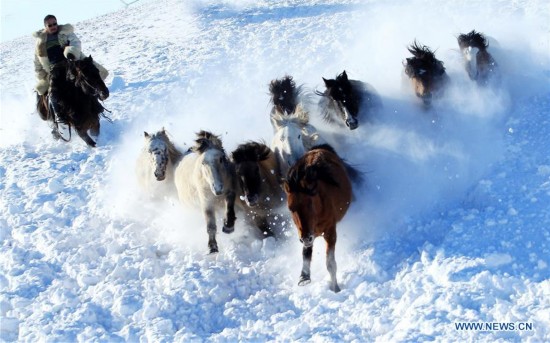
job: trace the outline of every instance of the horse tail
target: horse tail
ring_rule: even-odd
[[[343,160],[342,161],[345,167],[346,171],[352,182],[360,186],[364,184],[364,172],[363,172],[354,166],[350,164],[347,161]]]

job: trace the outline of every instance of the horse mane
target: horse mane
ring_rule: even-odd
[[[489,46],[488,42],[486,38],[482,33],[473,30],[466,34],[460,34],[457,39],[459,45],[461,49],[468,47],[474,47],[480,50],[486,50]]]
[[[154,138],[160,139],[166,144],[169,155],[171,161],[178,161],[182,158],[183,154],[168,137],[168,134],[164,128],[162,130],[155,133],[151,136],[151,139],[156,139]]]
[[[325,143],[325,144],[316,145],[311,148],[310,151],[316,149],[320,149],[328,151],[333,153],[339,157],[343,164],[350,179],[357,183],[358,184],[362,184],[364,180],[364,177],[362,172],[353,166],[348,163],[345,159],[342,159],[331,145]]]
[[[272,114],[272,118],[277,125],[277,128],[280,128],[286,126],[291,123],[295,123],[301,126],[306,126],[309,122],[309,113],[302,108],[302,106],[297,106],[295,112],[289,115],[284,115],[278,112]]]
[[[208,131],[202,130],[196,134],[197,138],[195,141],[195,146],[191,148],[193,151],[197,151],[200,153],[204,153],[208,149],[213,147],[218,149],[225,153],[220,137],[215,135]]]
[[[258,162],[266,160],[272,153],[271,149],[265,144],[251,141],[240,145],[233,151],[231,155],[235,163],[250,162]]]
[[[316,145],[311,147],[310,151],[315,149],[319,149],[328,151],[333,153],[337,155],[337,154],[334,148],[330,145],[326,143],[324,144]]]
[[[297,86],[292,76],[286,75],[281,79],[275,79],[271,81],[269,87],[269,91],[272,96],[270,101],[276,106],[280,102],[279,98],[286,98],[288,94],[291,96],[294,104],[297,105],[297,100],[299,96],[302,92],[302,86]]]
[[[295,165],[291,167],[287,175],[286,181],[291,193],[303,193],[309,195],[314,195],[314,192],[310,189],[303,186],[301,181],[304,181],[308,184],[313,183],[319,180],[336,187],[340,186],[331,173],[329,165],[322,159],[318,159],[316,164],[307,164],[306,160],[303,156]],[[314,149],[319,149],[331,152],[338,156],[333,148],[327,144],[321,144],[323,145],[314,146],[310,151]]]
[[[442,76],[445,72],[445,68],[442,61],[438,60],[435,56],[435,52],[425,45],[422,45],[415,40],[407,49],[413,56],[412,58],[406,58],[407,63],[405,67],[405,73],[410,77],[419,77],[426,72],[432,72],[436,75]]]
[[[415,58],[429,62],[433,62],[437,61],[437,60],[434,53],[430,48],[425,45],[422,45],[415,40],[411,45],[407,47],[407,49]]]

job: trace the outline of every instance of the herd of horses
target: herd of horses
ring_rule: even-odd
[[[217,226],[216,212],[223,211],[223,233],[233,233],[238,213],[242,213],[246,222],[257,229],[260,237],[279,236],[281,218],[292,218],[303,246],[302,252],[303,262],[299,285],[309,284],[313,243],[316,237],[323,237],[326,243],[326,266],[331,278],[330,289],[335,292],[339,291],[336,275],[335,247],[337,236],[336,225],[345,215],[353,199],[353,188],[362,182],[362,173],[342,159],[309,122],[309,114],[302,102],[302,88],[296,84],[292,77],[288,75],[270,82],[269,89],[272,107],[269,117],[274,132],[270,147],[263,142],[250,141],[239,145],[234,151],[227,153],[219,136],[204,130],[197,133],[193,146],[186,151],[180,151],[170,139],[164,128],[152,134],[144,132],[144,147],[136,162],[136,172],[140,186],[150,195],[157,196],[173,192],[182,204],[201,209],[205,217],[209,253],[217,253],[219,249],[216,239]],[[87,131],[96,136],[99,132],[99,118],[104,109],[99,101],[107,98],[109,93],[90,57],[79,61],[71,61],[58,70],[52,70],[50,94],[60,95],[62,112],[61,120],[75,129],[79,136],[90,146],[96,146]],[[345,70],[334,79],[323,79],[326,89],[322,92],[316,91],[320,112],[326,121],[354,130],[382,106],[381,98],[372,86],[365,82],[349,79]],[[410,79],[414,92],[424,106],[428,106],[444,92],[448,79],[443,62],[437,59],[433,51],[416,41],[407,48],[413,56],[404,60],[404,74]],[[475,31],[457,37],[468,76],[483,87],[498,79],[498,66],[487,50],[488,46],[485,36]],[[54,120],[46,96],[38,100],[37,108],[43,120]]]

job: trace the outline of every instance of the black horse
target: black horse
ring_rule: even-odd
[[[485,86],[492,82],[498,82],[500,79],[500,74],[498,65],[492,55],[487,50],[489,45],[484,35],[473,30],[466,34],[460,34],[457,39],[459,46],[464,58],[465,68],[471,80],[476,81],[480,86]]]
[[[440,96],[443,92],[445,87],[449,80],[442,61],[436,59],[434,52],[427,47],[414,41],[407,49],[414,56],[410,58],[406,58],[406,62],[404,63],[405,73],[411,80],[416,96],[422,100],[425,106],[430,106],[432,98]]]
[[[100,102],[108,98],[109,90],[101,78],[98,69],[94,64],[91,55],[81,60],[68,59],[55,65],[50,72],[50,84],[48,93],[38,97],[37,110],[43,120],[50,121],[54,124],[54,137],[69,140],[62,137],[57,130],[59,124],[66,124],[69,128],[74,128],[78,135],[91,147],[95,147],[96,143],[88,133],[88,129],[93,136],[99,136],[100,126],[99,117],[106,110]]]
[[[359,116],[368,117],[371,112],[381,106],[381,100],[379,96],[372,86],[364,82],[349,79],[345,70],[334,79],[328,79],[322,78],[327,89],[323,92],[316,91],[316,94],[322,97],[319,101],[319,107],[324,119],[328,122],[339,122],[343,121],[350,130],[356,129],[359,125]]]

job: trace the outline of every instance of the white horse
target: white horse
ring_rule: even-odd
[[[205,131],[200,131],[197,135],[196,144],[190,149],[191,153],[184,156],[175,168],[175,183],[179,199],[183,204],[197,206],[201,208],[205,216],[209,238],[208,243],[210,253],[218,253],[216,238],[216,225],[215,210],[221,207],[225,207],[225,214],[223,232],[230,233],[234,231],[235,215],[234,206],[236,194],[235,189],[236,180],[234,168],[226,155],[219,137]]]
[[[175,195],[174,180],[174,167],[179,161],[183,155],[170,140],[164,128],[152,135],[144,131],[144,146],[136,162],[136,173],[140,187],[153,198],[159,199],[165,196]]]
[[[278,174],[284,179],[290,167],[294,165],[298,159],[314,146],[326,143],[326,141],[320,137],[315,127],[309,124],[309,114],[298,104],[294,113],[290,115],[283,115],[278,112],[272,113],[271,117],[271,121],[274,131],[274,136],[272,140],[271,148],[275,154],[277,160]]]

